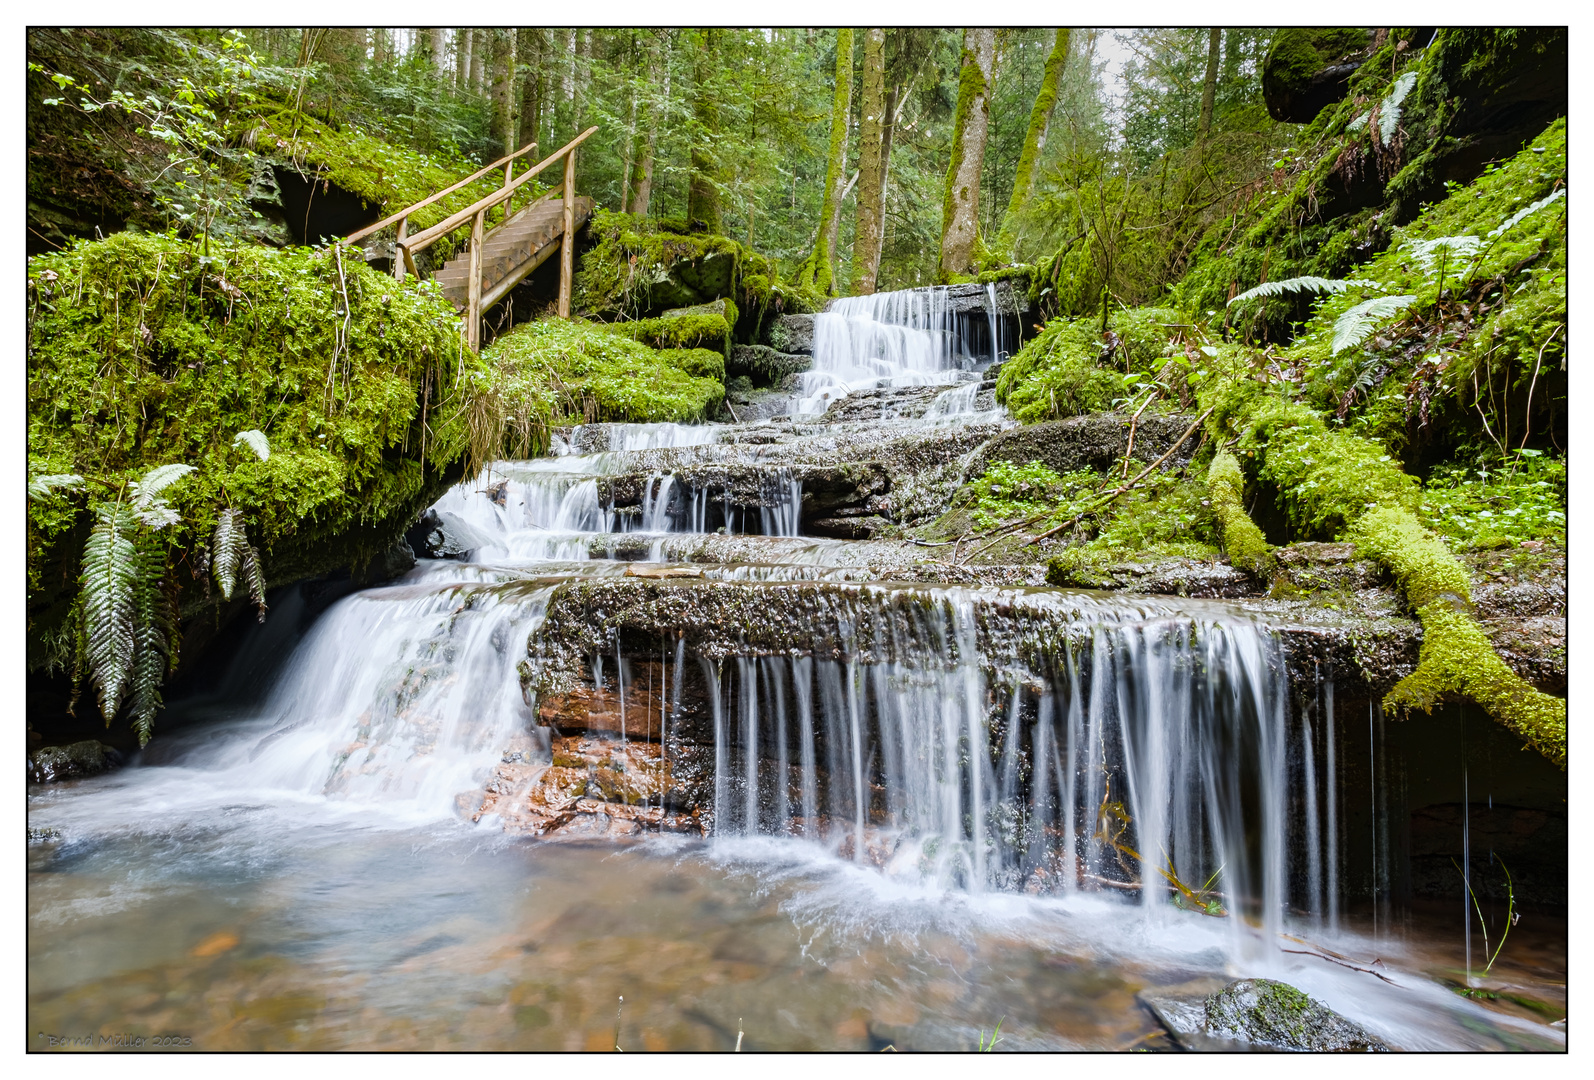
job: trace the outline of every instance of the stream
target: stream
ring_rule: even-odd
[[[1461,911],[1380,902],[1379,854],[1393,827],[1348,756],[1367,753],[1375,717],[1335,710],[1331,671],[1303,709],[1285,634],[1241,603],[1047,588],[1033,566],[972,571],[933,548],[845,533],[891,504],[945,499],[974,448],[1011,426],[984,372],[1014,347],[996,309],[958,315],[939,289],[840,300],[814,321],[813,365],[760,420],[730,425],[587,425],[560,434],[551,457],[496,464],[443,496],[426,518],[438,552],[392,583],[333,596],[306,585],[282,591],[207,692],[172,702],[156,740],[119,772],[28,791],[28,1023],[31,1048],[386,1049],[714,1050],[970,1050],[1001,1021],[1000,1050],[1176,1049],[1143,997],[1257,976],[1287,981],[1401,1050],[1563,1050],[1565,1033],[1528,1009],[1453,993],[1468,964]],[[1540,917],[1520,926],[1491,978],[1565,1009],[1565,925]],[[876,462],[906,462],[888,487]]]

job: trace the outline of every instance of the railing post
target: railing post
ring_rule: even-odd
[[[402,245],[407,236],[407,215],[399,220],[397,227],[393,273],[395,280],[401,283],[404,279],[404,263],[405,253]]]
[[[506,222],[510,219],[513,199],[513,192],[509,197],[505,199],[502,222]],[[507,187],[511,181],[513,176],[513,161],[505,162],[504,175],[504,186]]]
[[[475,213],[472,226],[467,313],[467,342],[472,351],[480,351],[480,327],[482,284],[482,249],[486,208]]]
[[[569,318],[572,286],[573,264],[573,252],[575,155],[576,151],[573,147],[567,154],[565,160],[562,216],[563,220],[563,232],[560,257],[561,261],[561,270],[558,306],[559,318]]]

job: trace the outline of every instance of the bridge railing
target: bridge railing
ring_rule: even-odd
[[[542,198],[563,198],[563,225],[558,313],[561,318],[569,317],[573,271],[575,162],[577,148],[598,130],[594,125],[519,176],[512,176],[513,161],[536,147],[534,142],[431,197],[347,237],[346,242],[356,241],[390,224],[399,224],[394,274],[401,281],[405,270],[419,278],[414,256],[468,221],[471,227],[466,326],[467,341],[473,349],[479,348],[482,305],[482,256],[487,212],[503,203],[503,221],[509,221],[513,197],[527,183],[557,162],[564,162],[562,183]],[[498,190],[412,236],[405,235],[408,215],[481,177],[501,165],[505,168],[505,183]]]

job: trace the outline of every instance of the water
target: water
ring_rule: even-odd
[[[875,583],[874,563],[889,546],[802,536],[805,469],[846,444],[845,425],[759,426],[598,425],[572,432],[556,458],[503,463],[448,493],[434,508],[475,537],[467,560],[424,560],[402,580],[339,599],[300,636],[300,594],[283,595],[210,702],[176,705],[150,749],[118,773],[29,792],[29,824],[59,836],[29,849],[29,1033],[184,1037],[193,1048],[611,1049],[619,995],[623,1049],[731,1049],[740,1023],[749,1049],[968,1049],[1001,1018],[1005,1049],[1169,1048],[1135,994],[1200,978],[1282,977],[1404,1049],[1559,1048],[1561,1032],[1457,997],[1435,979],[1465,961],[1452,938],[1389,933],[1387,801],[1372,803],[1380,903],[1367,913],[1342,903],[1332,680],[1325,672],[1314,710],[1296,714],[1278,635],[1231,605],[1038,589]],[[522,691],[523,664],[553,662],[573,619],[562,585],[626,583],[637,569],[702,574],[658,579],[652,607],[580,613],[587,630],[656,616],[680,635],[613,631],[578,662],[586,732],[556,731],[537,723],[544,699]],[[515,834],[516,813],[564,774],[618,777],[632,804],[560,802],[551,841]],[[942,431],[975,397],[950,388],[923,419],[860,424],[859,439]],[[1541,987],[1544,967],[1508,967],[1555,951],[1519,928],[1499,973]],[[952,370],[900,333],[902,373]],[[714,597],[756,614],[743,625],[694,622]],[[1331,961],[1325,949],[1365,967],[1376,957],[1398,986]],[[935,297],[895,315],[906,323],[936,319]],[[675,822],[681,833],[636,832],[635,822]]]
[[[994,287],[989,288],[986,314],[978,320],[985,328],[983,355],[969,337],[966,317],[956,314],[946,287],[879,293],[835,300],[814,320],[813,367],[801,375],[801,397],[793,404],[793,417],[818,415],[839,399],[863,389],[958,383],[965,372],[997,361],[1001,339]],[[935,415],[948,416],[971,410],[949,402],[947,410]],[[972,393],[961,404],[972,402]]]

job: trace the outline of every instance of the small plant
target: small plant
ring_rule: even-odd
[[[986,1053],[992,1052],[994,1048],[1002,1039],[1000,1028],[1005,1016],[1005,1014],[996,1024],[989,1039],[986,1038],[983,1027],[980,1031],[978,1045],[979,1052]]]
[[[1452,864],[1462,876],[1464,884],[1478,918],[1484,941],[1484,950],[1489,956],[1488,962],[1479,977],[1487,977],[1498,957],[1511,928],[1520,920],[1520,915],[1514,910],[1514,882],[1503,860],[1498,860],[1506,878],[1508,905],[1506,926],[1493,952],[1489,954],[1488,929],[1475,893],[1465,875],[1452,857]]]

